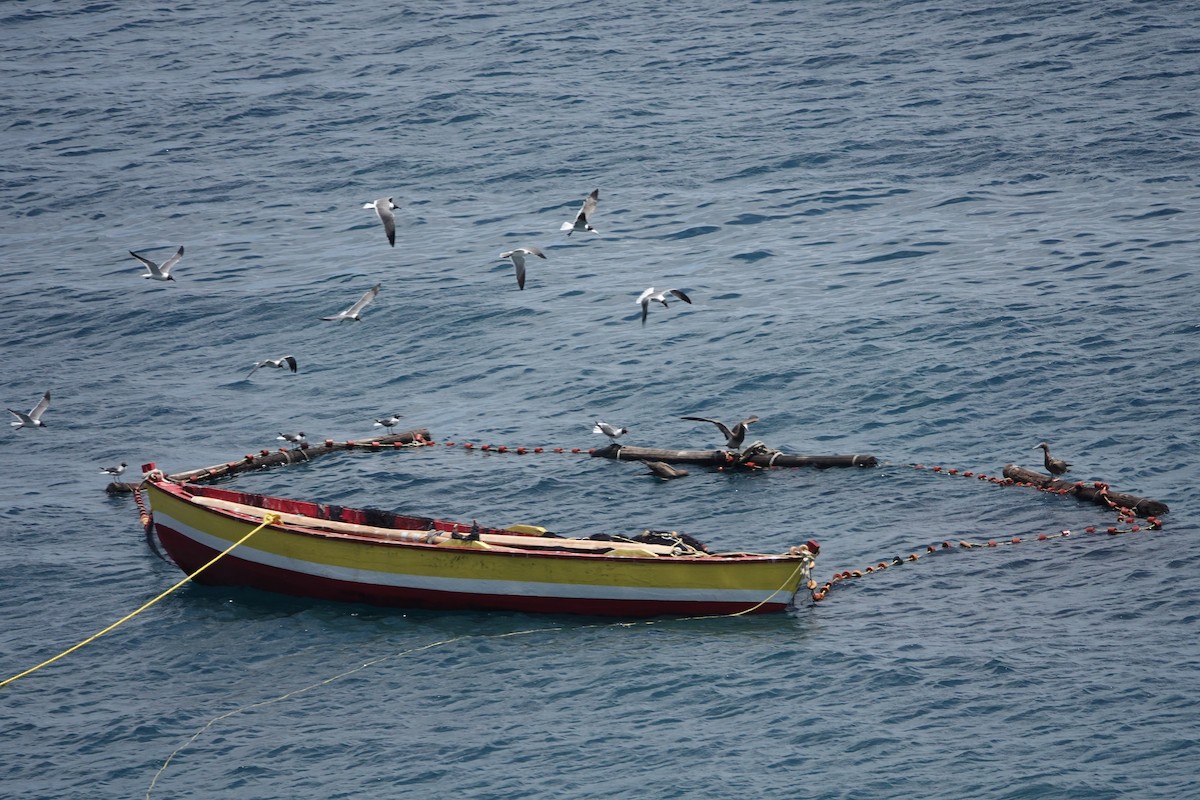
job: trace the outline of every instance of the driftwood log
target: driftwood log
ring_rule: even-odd
[[[1019,483],[1029,483],[1039,488],[1055,491],[1064,491],[1081,499],[1107,507],[1111,504],[1121,508],[1128,508],[1140,517],[1155,517],[1166,514],[1169,510],[1167,504],[1127,493],[1119,492],[1097,486],[1093,483],[1076,482],[1057,479],[1042,473],[1020,467],[1010,463],[1003,468],[1003,476]]]
[[[212,480],[255,470],[291,464],[305,463],[328,453],[358,449],[388,449],[413,443],[418,440],[430,441],[428,429],[421,428],[370,439],[339,442],[328,440],[316,445],[306,444],[292,448],[280,448],[274,451],[262,450],[256,455],[247,455],[239,460],[204,468],[168,475],[167,479],[176,482]],[[138,487],[139,483],[112,482],[105,488],[109,494],[131,493]]]
[[[592,456],[617,460],[658,461],[670,464],[679,463],[714,466],[725,466],[738,459],[738,455],[725,450],[702,451],[698,450],[670,450],[614,444],[590,452]],[[876,457],[869,455],[804,456],[783,454],[762,453],[749,456],[744,462],[761,467],[772,466],[801,467],[806,466],[819,468],[838,467],[873,467],[877,465]]]

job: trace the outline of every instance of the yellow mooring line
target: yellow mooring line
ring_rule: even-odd
[[[116,622],[59,654],[33,667],[0,682],[1,688],[50,664],[81,648],[121,625],[152,606],[189,582],[236,548],[244,543],[263,528],[279,520],[279,514],[267,513],[260,525],[196,570],[156,597]]]

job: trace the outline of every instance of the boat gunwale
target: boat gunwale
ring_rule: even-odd
[[[410,548],[438,552],[457,551],[480,555],[512,557],[570,559],[596,559],[626,563],[686,563],[690,565],[710,564],[717,566],[744,564],[795,563],[812,557],[803,553],[770,554],[738,552],[684,554],[616,555],[614,549],[636,550],[645,544],[632,540],[615,541],[583,539],[576,537],[547,537],[509,532],[502,534],[502,529],[486,528],[500,534],[530,539],[531,545],[526,547],[487,543],[487,547],[460,547],[444,542],[405,541],[367,533],[336,530],[281,520],[265,526],[280,533],[330,541],[340,541],[389,548]],[[294,512],[278,512],[270,508],[230,500],[225,501],[262,511],[258,514],[212,506],[195,501],[196,497],[215,499],[210,492],[319,507],[326,504],[262,494],[233,491],[164,480],[160,482],[148,481],[149,485],[191,508],[251,525],[260,524],[268,513],[281,513],[313,519],[315,523],[339,523],[339,520],[328,520]],[[612,549],[594,552],[533,544],[543,542],[592,542],[614,545]],[[386,532],[427,533],[427,531],[364,525]],[[448,520],[429,518],[431,522],[454,526],[457,531],[464,524]],[[454,531],[435,531],[449,537]],[[353,511],[364,511],[354,507],[339,507]]]

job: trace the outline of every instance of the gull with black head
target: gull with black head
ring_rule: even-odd
[[[130,255],[141,262],[148,271],[141,276],[144,278],[162,281],[174,281],[175,279],[170,273],[173,267],[177,264],[184,254],[184,247],[180,246],[176,252],[160,265],[130,250]]]
[[[378,283],[369,290],[357,301],[348,309],[331,316],[322,317],[321,319],[325,321],[339,321],[349,319],[356,321],[361,321],[362,310],[374,300],[381,288],[381,284]]]
[[[586,231],[598,234],[599,232],[590,224],[590,220],[595,211],[599,198],[598,194],[599,190],[595,188],[586,198],[573,220],[563,222],[560,227],[560,231],[566,231],[568,237],[574,232]]]
[[[504,259],[510,259],[514,266],[519,289],[524,289],[526,274],[525,262],[526,256],[535,256],[542,259],[547,258],[544,252],[540,249],[534,246],[523,246],[500,254],[499,258]]]
[[[266,367],[270,368],[279,369],[289,368],[292,373],[297,373],[297,362],[293,355],[286,355],[276,359],[266,359],[255,363],[247,378],[251,376],[260,368]]]
[[[35,406],[27,413],[14,410],[9,407],[8,411],[17,417],[18,421],[10,423],[14,429],[20,429],[24,427],[29,427],[33,428],[42,427],[46,427],[46,423],[42,422],[41,418],[49,406],[51,397],[49,389],[47,390]]]
[[[665,307],[669,307],[666,299],[668,295],[673,296],[686,303],[691,304],[692,302],[688,296],[682,291],[678,289],[668,289],[656,291],[654,287],[650,287],[643,291],[636,302],[641,305],[642,309],[641,321],[644,325],[648,315],[649,305],[652,301],[660,303]]]
[[[394,203],[393,198],[380,198],[362,206],[363,209],[373,209],[376,213],[383,225],[390,245],[394,248],[395,242],[395,217],[392,211],[399,207]]]

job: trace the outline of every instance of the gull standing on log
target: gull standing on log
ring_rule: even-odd
[[[1052,476],[1056,477],[1065,473],[1069,470],[1071,464],[1061,459],[1052,458],[1047,442],[1042,442],[1035,447],[1043,449],[1044,455],[1044,465],[1046,469]]]
[[[102,468],[99,473],[113,477],[120,477],[125,471],[127,466],[126,462],[121,462],[118,465]]]
[[[281,432],[276,439],[296,444],[304,443],[306,439],[306,434],[302,431],[290,433]]]
[[[339,321],[347,319],[351,319],[355,321],[361,321],[361,314],[364,308],[372,302],[380,290],[382,284],[378,283],[366,292],[357,302],[348,309],[331,316],[322,317],[321,319],[325,321]]]
[[[256,362],[247,377],[252,376],[259,368],[268,367],[278,369],[290,368],[291,373],[297,373],[297,362],[293,355],[286,355],[277,359],[268,359]]]
[[[393,198],[381,198],[369,203],[362,205],[362,209],[373,209],[383,224],[389,243],[393,248],[395,243],[395,218],[393,212],[398,206],[394,203]]]
[[[618,427],[602,421],[596,421],[595,425],[593,429],[593,433],[601,433],[607,436],[614,441],[619,437],[629,432],[627,428],[623,427]]]
[[[49,405],[51,396],[48,389],[30,412],[26,413],[17,411],[9,408],[9,412],[16,416],[19,421],[10,423],[16,430],[25,427],[46,427],[45,423],[41,421],[41,417],[47,409]]]
[[[388,430],[389,436],[392,432],[392,428],[401,421],[401,415],[393,414],[382,418],[374,420],[374,426],[384,427]]]
[[[648,315],[649,305],[652,301],[661,303],[665,307],[669,307],[665,296],[672,295],[686,303],[691,304],[692,302],[688,296],[682,291],[678,289],[669,289],[655,292],[654,287],[648,287],[638,298],[637,303],[641,305],[642,309],[642,313],[641,320],[644,325]]]
[[[538,248],[533,246],[518,247],[513,250],[501,253],[499,258],[504,259],[510,259],[514,266],[519,289],[524,289],[526,275],[525,262],[525,256],[530,255],[546,259],[544,252]]]
[[[595,210],[598,200],[598,188],[596,188],[586,198],[580,210],[572,221],[563,222],[560,227],[560,231],[566,231],[568,237],[575,231],[586,231],[598,234],[597,230],[590,224],[589,220]]]
[[[170,275],[171,269],[177,264],[184,254],[184,247],[180,245],[177,252],[160,265],[132,251],[129,251],[131,256],[140,261],[149,270],[141,277],[162,281],[175,281],[174,277]]]
[[[738,449],[744,441],[749,425],[759,421],[759,417],[753,415],[735,424],[732,429],[728,427],[719,420],[714,419],[690,416],[680,417],[684,420],[707,422],[716,425],[721,432],[726,438],[726,447],[730,449]]]

